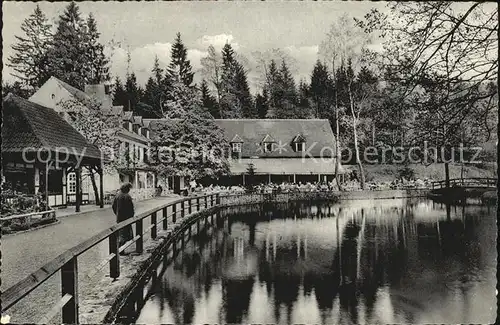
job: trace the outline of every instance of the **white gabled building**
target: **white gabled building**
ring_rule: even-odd
[[[133,186],[131,193],[136,199],[143,199],[151,197],[154,193],[156,180],[154,171],[148,167],[146,158],[150,145],[150,137],[148,125],[143,122],[142,117],[133,115],[131,111],[124,111],[123,106],[114,106],[108,86],[103,84],[86,86],[84,92],[52,76],[43,86],[29,98],[30,101],[53,109],[61,116],[67,120],[71,119],[69,112],[60,104],[69,100],[75,100],[84,103],[91,99],[101,101],[101,108],[120,117],[122,121],[122,128],[117,135],[120,143],[120,150],[119,155],[123,156],[121,166],[114,172],[104,173],[104,192],[114,194],[124,182],[130,182]],[[88,173],[83,175],[82,183],[83,201],[94,201],[94,193]],[[68,202],[75,202],[75,176],[70,173],[67,180],[68,186]]]

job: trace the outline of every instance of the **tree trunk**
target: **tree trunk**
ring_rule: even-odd
[[[335,173],[335,177],[336,181],[339,191],[343,191],[342,185],[340,179],[339,170],[340,172],[340,167],[341,155],[339,141],[339,130],[338,111],[338,107],[337,104],[335,109],[336,127],[336,135],[335,148],[336,152]]]
[[[335,170],[334,174],[337,186],[340,192],[343,190],[339,175],[340,167],[341,156],[339,142],[339,125],[338,102],[338,93],[336,81],[335,70],[335,62],[333,58],[332,63],[332,73],[334,81],[335,93],[335,113],[336,131],[335,148],[336,154]]]
[[[353,126],[354,143],[355,149],[355,153],[356,163],[357,163],[360,175],[360,183],[361,189],[365,190],[365,178],[364,171],[360,157],[358,144],[357,131],[356,125],[357,123],[357,118],[354,109],[353,96],[352,98],[351,86],[349,85],[348,87],[349,97],[351,112],[353,120],[352,124]]]
[[[450,187],[450,183],[449,168],[449,162],[445,162],[444,164],[445,170],[445,184],[446,188],[448,188]]]
[[[94,193],[95,197],[95,204],[98,205],[99,205],[100,199],[98,187],[96,182],[95,177],[94,171],[92,168],[88,168],[88,169],[90,173],[90,177]]]
[[[461,177],[461,183],[463,187],[464,175],[464,163],[462,159],[461,164],[461,174],[460,179]]]
[[[375,146],[375,123],[373,123],[372,126],[372,146]]]

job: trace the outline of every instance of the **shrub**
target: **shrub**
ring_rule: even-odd
[[[406,166],[399,170],[399,177],[401,178],[405,178],[406,180],[410,180],[415,178],[415,174],[414,170],[410,167],[408,166]]]

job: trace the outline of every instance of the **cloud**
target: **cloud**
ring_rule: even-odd
[[[250,87],[253,92],[259,91],[259,71],[252,57],[251,53],[245,53],[243,48],[234,42],[234,36],[226,34],[221,34],[217,35],[206,35],[196,41],[199,48],[192,48],[188,49],[188,58],[191,62],[195,75],[194,82],[201,82],[201,59],[207,55],[207,48],[211,43],[219,52],[226,42],[231,44],[235,50],[240,49],[238,53],[250,59],[247,62],[248,78]],[[151,75],[151,70],[156,56],[158,57],[161,68],[166,69],[170,62],[170,52],[172,44],[168,43],[161,43],[147,44],[141,47],[130,49],[130,68],[136,75],[138,83],[143,87]],[[317,58],[318,49],[317,45],[297,47],[293,44],[282,49],[288,59],[291,71],[294,76],[297,83],[302,79],[309,80],[314,65]],[[119,47],[112,49],[108,47],[107,52],[111,57],[111,72],[113,76],[119,76],[122,81],[124,80],[127,72],[127,49]]]
[[[219,34],[217,35],[205,35],[201,37],[201,38],[197,40],[197,43],[201,48],[206,49],[211,45],[213,45],[216,50],[219,51],[223,48],[226,43],[232,44],[231,45],[234,50],[238,50],[239,49],[239,45],[238,43],[234,41],[234,39],[233,35],[229,34]]]
[[[293,60],[295,77],[297,81],[301,79],[310,77],[313,68],[316,61],[318,57],[319,45],[315,45],[313,46],[303,46],[299,47],[293,46],[289,46],[284,48],[284,52],[288,54]]]
[[[136,74],[137,80],[140,85],[144,85],[149,77],[151,76],[151,70],[154,63],[155,57],[158,57],[159,63],[161,68],[166,69],[170,62],[170,52],[172,44],[170,43],[156,43],[152,44],[147,44],[141,47],[130,49],[130,70]],[[107,51],[111,58],[111,72],[113,76],[118,76],[122,81],[125,79],[127,71],[127,49],[121,48],[108,48]],[[192,66],[194,72],[198,71],[201,67],[201,58],[207,55],[206,51],[202,51],[197,49],[189,49],[187,54]]]

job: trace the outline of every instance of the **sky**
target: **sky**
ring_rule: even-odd
[[[131,53],[131,71],[135,71],[139,83],[144,85],[149,75],[156,54],[163,68],[170,62],[170,48],[177,32],[181,33],[182,40],[188,49],[188,56],[195,72],[195,81],[201,80],[200,59],[206,55],[207,48],[211,44],[219,51],[226,42],[230,42],[238,54],[248,59],[247,65],[249,81],[254,92],[258,89],[258,69],[252,53],[256,51],[264,51],[279,47],[293,59],[292,71],[297,82],[302,78],[309,79],[314,64],[318,56],[318,47],[328,31],[331,24],[344,14],[354,17],[361,17],[373,8],[384,10],[386,3],[366,1],[300,2],[93,2],[78,2],[84,18],[92,11],[97,21],[101,39],[111,57],[111,75],[123,78],[127,72],[127,50]],[[30,2],[3,2],[3,71],[4,81],[14,81],[11,68],[5,66],[6,59],[12,54],[11,45],[15,43],[15,35],[22,35],[20,27],[23,20],[34,10],[36,3]],[[40,7],[54,25],[59,15],[63,12],[67,2],[39,2]]]

